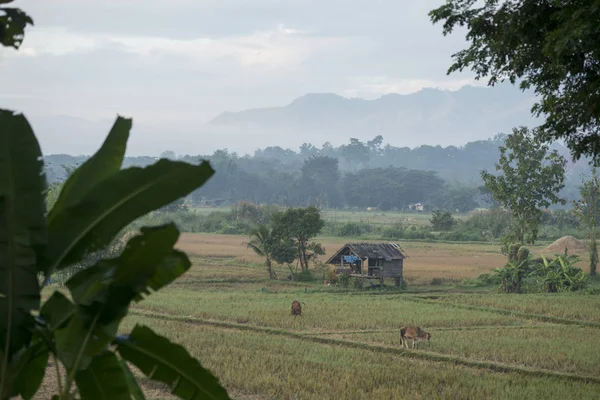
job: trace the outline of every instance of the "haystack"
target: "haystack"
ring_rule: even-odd
[[[570,253],[574,253],[587,250],[587,246],[585,242],[576,238],[572,236],[564,236],[554,242],[542,251],[547,252],[553,254],[562,254],[566,247]]]

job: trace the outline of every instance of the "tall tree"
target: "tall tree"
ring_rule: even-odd
[[[368,162],[370,157],[370,152],[369,147],[362,142],[356,138],[351,138],[349,144],[340,146],[338,150],[341,155],[342,155],[343,159],[351,170],[356,170],[360,165]]]
[[[545,115],[546,119],[537,134],[546,141],[564,139],[576,160],[583,155],[592,155],[596,164],[600,164],[600,68],[600,8],[597,1],[589,0],[557,1],[529,0],[484,0],[447,0],[446,4],[428,13],[433,24],[443,21],[443,34],[448,35],[457,27],[466,27],[469,47],[452,55],[454,62],[449,69],[448,74],[468,68],[475,72],[476,79],[489,78],[488,85],[492,86],[507,79],[513,84],[519,79],[521,90],[532,88],[541,100],[531,108],[534,115]]]
[[[318,198],[322,198],[326,207],[336,207],[341,205],[341,198],[338,185],[339,180],[341,175],[339,170],[337,158],[326,156],[312,156],[305,161],[301,171],[301,178],[307,191],[306,193],[313,202]]]
[[[587,228],[590,241],[589,249],[590,259],[590,275],[595,276],[597,271],[598,258],[597,241],[600,222],[600,178],[597,169],[593,168],[592,176],[580,186],[580,190],[581,200],[574,203],[576,214],[579,218],[583,226]]]
[[[294,244],[296,248],[299,262],[302,270],[307,270],[309,261],[317,255],[325,254],[323,248],[317,243],[311,240],[320,233],[324,225],[324,221],[321,216],[318,208],[314,206],[309,206],[305,208],[290,208],[284,211],[275,213],[272,218],[273,230],[284,240],[291,240]]]
[[[500,158],[495,170],[502,172],[498,177],[484,170],[480,174],[486,186],[495,200],[511,211],[516,223],[511,239],[523,244],[535,242],[542,215],[541,208],[547,208],[552,204],[566,204],[566,201],[557,195],[564,186],[566,160],[555,151],[548,152],[549,148],[542,141],[540,137],[525,127],[513,128],[513,133],[507,137],[504,146],[500,146]]]

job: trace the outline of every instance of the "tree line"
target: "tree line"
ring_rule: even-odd
[[[223,149],[208,155],[180,156],[167,150],[160,157],[193,163],[208,159],[217,172],[205,186],[188,196],[188,200],[194,203],[223,204],[229,205],[242,201],[290,206],[305,206],[318,202],[327,208],[356,208],[377,207],[381,209],[406,209],[410,203],[422,202],[432,209],[440,208],[458,212],[466,212],[489,203],[479,189],[484,184],[479,171],[492,169],[500,154],[499,147],[503,145],[508,135],[498,135],[492,139],[468,143],[462,147],[421,146],[414,149],[384,145],[381,135],[366,143],[352,138],[349,143],[335,148],[326,142],[321,148],[306,143],[297,151],[274,146],[257,150],[253,156],[241,156]],[[84,156],[52,155],[46,157],[46,169],[50,182],[58,183],[66,177],[65,167],[70,168],[84,161]],[[561,193],[567,198],[578,198],[578,176],[590,174],[590,167],[584,163],[568,166],[568,173]],[[126,157],[123,166],[146,166],[156,161],[154,157]],[[566,150],[558,145],[553,147],[562,153]]]

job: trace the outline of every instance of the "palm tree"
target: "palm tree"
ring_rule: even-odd
[[[275,272],[272,268],[273,252],[276,239],[271,228],[264,225],[260,225],[251,232],[249,236],[250,240],[244,244],[249,248],[253,250],[257,255],[266,257],[265,264],[269,273],[270,279],[276,279],[277,277]]]

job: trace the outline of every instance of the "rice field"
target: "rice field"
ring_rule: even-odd
[[[600,399],[600,297],[591,290],[577,294],[503,295],[492,287],[470,287],[460,284],[463,279],[476,277],[504,264],[506,258],[492,245],[411,243],[402,244],[410,257],[405,261],[405,276],[409,284],[405,291],[388,285],[384,290],[325,287],[322,282],[292,282],[285,279],[289,270],[277,268],[278,280],[270,281],[260,259],[244,247],[245,237],[219,235],[183,234],[177,247],[187,252],[193,262],[192,269],[172,285],[135,305],[121,327],[125,332],[138,323],[147,325],[183,345],[220,379],[235,399],[493,399],[522,398],[533,399]],[[400,347],[399,328],[404,325],[417,325],[432,334],[431,347],[422,342],[418,349],[404,349]],[[166,389],[142,378],[143,387],[148,399],[172,399]],[[340,239],[322,238],[328,256],[345,242]],[[291,303],[295,298],[304,303],[301,317],[290,316]],[[443,285],[431,285],[432,278],[442,278]],[[45,382],[45,389],[53,383]]]

